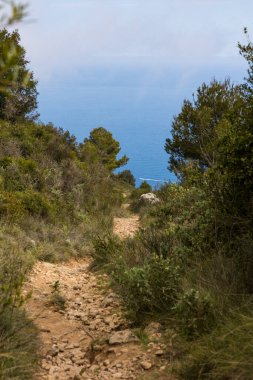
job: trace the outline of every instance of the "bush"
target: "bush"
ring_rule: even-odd
[[[113,277],[117,285],[118,289],[124,300],[128,309],[131,313],[133,317],[139,320],[144,316],[150,313],[171,313],[171,310],[177,300],[180,289],[181,270],[179,266],[172,260],[154,256],[150,261],[140,267],[127,268],[123,263],[121,258],[114,268]]]
[[[24,209],[23,209],[21,200],[15,195],[17,194],[6,192],[0,192],[0,216],[3,217],[7,217],[7,219],[12,220],[19,219],[24,213]]]
[[[29,213],[30,215],[34,215],[45,218],[48,217],[52,216],[54,210],[52,205],[48,199],[45,195],[34,191],[25,191],[27,192],[17,193],[17,197],[20,198],[23,207],[25,211]]]
[[[192,339],[198,336],[208,332],[213,328],[215,319],[213,306],[211,302],[209,297],[200,295],[199,291],[194,289],[190,289],[181,295],[177,303],[173,309],[176,317],[178,321],[177,325],[179,328],[182,335],[188,339]]]
[[[94,249],[92,254],[93,260],[92,265],[91,263],[91,268],[96,269],[100,269],[107,266],[111,263],[112,263],[114,258],[119,254],[122,249],[122,244],[118,238],[109,234],[102,237],[100,236],[95,237],[93,241],[93,245]]]
[[[33,191],[27,191],[23,192],[4,192],[0,193],[0,215],[7,218],[11,220],[15,219],[19,219],[25,215],[31,215],[45,218],[53,216],[54,209],[52,205],[49,201],[46,196],[40,193]]]
[[[24,299],[21,292],[22,286],[30,269],[33,262],[33,258],[28,252],[24,252],[21,247],[11,241],[6,239],[7,240],[0,241],[0,316],[6,312],[6,310],[12,310],[22,305],[24,301]]]
[[[42,173],[39,172],[37,165],[35,161],[30,159],[26,159],[22,157],[17,158],[11,157],[4,157],[0,162],[1,172],[4,178],[4,189],[7,191],[23,191],[27,189],[32,189],[41,190],[43,186],[42,179]]]

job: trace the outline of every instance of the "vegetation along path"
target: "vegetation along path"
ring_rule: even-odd
[[[26,291],[32,290],[32,297],[27,306],[28,312],[34,320],[40,331],[41,345],[41,364],[37,379],[54,380],[63,379],[137,379],[148,378],[154,370],[159,372],[162,379],[165,362],[163,355],[163,344],[159,342],[160,334],[157,325],[153,323],[148,327],[147,332],[150,336],[150,342],[145,349],[140,342],[138,332],[130,330],[127,320],[123,316],[119,297],[109,290],[107,275],[96,275],[89,270],[90,259],[79,261],[73,261],[66,263],[54,264],[42,262],[37,263],[30,278]],[[129,218],[115,218],[114,230],[121,238],[134,233],[138,227],[138,218],[134,216]]]

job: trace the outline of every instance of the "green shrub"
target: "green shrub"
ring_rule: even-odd
[[[34,215],[42,217],[49,217],[53,215],[54,209],[52,205],[48,199],[45,195],[34,191],[25,191],[27,192],[17,193],[17,197],[20,198],[23,207],[25,211],[27,211],[30,215]]]
[[[32,256],[25,252],[15,243],[7,240],[0,241],[0,315],[4,314],[8,310],[12,310],[22,305],[24,301],[24,299],[21,292],[22,286],[26,278],[28,272],[31,267],[33,260]]]
[[[188,339],[192,339],[198,336],[208,332],[213,328],[214,324],[214,310],[209,297],[200,295],[199,291],[194,289],[190,289],[181,295],[177,303],[174,307],[173,310],[177,319],[177,325],[180,329],[180,333]]]
[[[15,193],[7,192],[0,192],[0,216],[2,217],[6,217],[9,219],[19,219],[24,213],[24,209],[23,209],[21,200],[17,197]]]
[[[111,263],[112,263],[114,258],[121,252],[122,248],[122,244],[119,239],[115,236],[109,234],[102,237],[98,236],[93,239],[93,246],[94,248],[92,253],[93,261],[91,265],[91,268],[95,269],[99,269],[107,266]]]
[[[43,186],[42,181],[42,175],[39,170],[35,161],[31,159],[26,159],[22,157],[4,157],[0,162],[0,168],[2,175],[4,179],[4,189],[7,191],[23,191],[27,189],[32,189],[41,190]]]
[[[136,319],[140,319],[144,314],[155,313],[171,313],[171,310],[177,300],[180,290],[181,268],[172,260],[168,259],[164,259],[158,256],[154,256],[150,261],[140,267],[127,268],[119,259],[119,264],[114,267],[113,275],[119,290],[128,308]]]
[[[0,214],[3,218],[5,216],[9,219],[19,219],[25,215],[30,215],[47,218],[48,217],[53,216],[54,210],[52,205],[45,195],[34,191],[27,191],[23,192],[0,192]]]

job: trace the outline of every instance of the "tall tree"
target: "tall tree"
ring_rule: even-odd
[[[11,33],[4,29],[0,31],[0,114],[0,119],[11,121],[22,120],[29,120],[34,119],[39,115],[36,113],[37,105],[37,97],[38,93],[36,88],[37,82],[34,78],[33,74],[28,67],[29,62],[25,58],[26,51],[20,44],[20,37],[17,31]]]
[[[165,148],[170,157],[169,162],[169,168],[179,175],[187,163],[192,162],[201,170],[214,165],[216,160],[216,146],[217,138],[223,128],[226,128],[229,123],[233,123],[239,118],[243,101],[242,88],[231,84],[229,80],[225,80],[224,82],[220,82],[213,80],[210,85],[204,84],[198,88],[196,98],[193,96],[193,101],[185,100],[183,104],[182,110],[178,116],[174,118],[172,125],[172,138],[167,138]]]
[[[128,161],[128,159],[125,155],[121,158],[117,160],[117,156],[121,150],[119,142],[114,139],[111,133],[104,128],[100,127],[92,130],[89,137],[85,139],[83,144],[81,146],[80,153],[82,160],[93,162],[97,162],[102,164],[112,171],[120,167],[125,165]]]

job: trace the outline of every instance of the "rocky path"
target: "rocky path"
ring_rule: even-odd
[[[114,233],[120,237],[120,238],[124,239],[130,236],[131,237],[135,234],[139,227],[139,216],[137,215],[132,215],[131,217],[125,218],[115,218],[114,221]]]
[[[131,331],[127,321],[123,316],[120,300],[108,287],[108,279],[106,275],[96,275],[89,270],[90,259],[78,262],[74,261],[62,264],[53,264],[42,262],[38,262],[35,267],[25,290],[27,292],[32,291],[32,297],[27,305],[27,311],[34,320],[40,331],[41,347],[41,365],[35,380],[77,380],[150,379],[170,379],[169,375],[165,375],[166,369],[165,346],[160,341],[159,325],[152,323],[144,334],[150,338],[145,349],[139,340],[141,336],[137,331]],[[132,233],[138,228],[138,219],[134,217],[123,220],[115,219],[115,230],[122,238]],[[64,297],[65,307],[59,308],[52,300],[54,289],[58,295]],[[158,372],[158,377],[153,377],[153,371]]]

